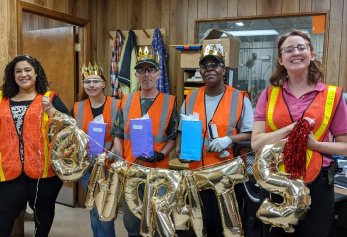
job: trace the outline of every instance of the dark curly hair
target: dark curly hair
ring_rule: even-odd
[[[315,84],[319,81],[323,79],[322,65],[320,61],[316,58],[315,59],[315,60],[310,62],[310,64],[308,68],[308,83],[311,84]],[[310,47],[310,51],[313,53],[314,49],[312,45],[310,37],[308,35],[301,31],[296,29],[294,29],[288,33],[285,34],[280,37],[278,43],[278,56],[280,59],[281,55],[281,47],[284,42],[288,37],[293,36],[299,36],[309,42]],[[272,85],[282,85],[284,81],[288,78],[288,74],[286,69],[284,66],[279,64],[278,59],[277,61],[275,69],[274,74],[270,77],[270,81]]]
[[[48,89],[48,83],[45,72],[42,66],[38,60],[28,55],[21,55],[17,56],[10,62],[7,65],[4,72],[4,77],[3,79],[4,83],[2,87],[3,95],[4,98],[13,98],[19,91],[19,87],[15,80],[15,76],[14,72],[15,66],[18,62],[25,61],[26,61],[34,68],[35,72],[37,75],[35,86],[36,91],[40,94],[44,94]]]

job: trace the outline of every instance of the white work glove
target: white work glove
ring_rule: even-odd
[[[220,152],[224,150],[232,143],[232,139],[230,137],[226,136],[224,137],[213,139],[208,148],[208,150],[211,152]]]

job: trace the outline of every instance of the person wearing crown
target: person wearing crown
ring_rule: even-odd
[[[102,131],[104,134],[105,141],[102,148],[98,149],[94,152],[89,149],[89,156],[94,160],[98,155],[98,150],[103,153],[104,149],[110,151],[113,139],[110,132],[112,125],[117,113],[120,101],[109,96],[106,96],[104,91],[106,84],[106,80],[101,66],[95,63],[93,67],[89,62],[88,67],[84,66],[81,69],[83,90],[79,97],[80,101],[75,103],[72,112],[71,110],[72,115],[76,120],[79,126],[84,132],[88,133],[88,128],[91,122],[106,124],[106,129]],[[114,237],[115,235],[114,221],[100,221],[97,209],[94,207],[90,212],[91,227],[93,232],[93,237]],[[89,180],[93,166],[92,166],[80,180],[83,191],[86,193]],[[109,168],[112,161],[112,159],[106,160],[106,167]]]
[[[121,103],[121,108],[113,126],[112,133],[115,137],[114,142],[114,150],[118,153],[122,154],[123,158],[131,164],[135,163],[148,167],[169,168],[169,153],[174,148],[175,140],[177,135],[178,115],[176,107],[176,100],[175,96],[165,94],[160,92],[157,87],[160,74],[157,54],[153,53],[147,47],[143,50],[137,52],[137,62],[135,66],[136,71],[135,75],[140,85],[140,91],[135,92],[124,96]],[[130,133],[130,120],[143,117],[147,113],[152,122],[152,131],[154,143],[154,155],[149,157],[145,156],[134,157],[132,153]],[[123,221],[129,236],[140,236],[140,220],[132,214],[123,197],[122,204],[124,210]],[[140,186],[139,190],[139,195],[142,200],[144,193],[144,186]],[[159,189],[159,195],[163,195],[166,191]]]
[[[48,153],[48,146],[46,126],[49,118],[53,116],[57,110],[62,112],[68,114],[68,110],[64,104],[54,92],[49,90],[46,75],[42,66],[38,60],[28,55],[19,55],[7,64],[4,73],[4,83],[0,91],[0,185],[0,236],[9,237],[13,227],[14,221],[21,212],[27,208],[27,202],[34,212],[35,228],[35,236],[48,236],[53,222],[55,211],[55,202],[63,183],[55,174],[50,164],[50,157]]]
[[[216,164],[234,157],[232,149],[234,143],[241,141],[250,140],[253,123],[253,113],[251,104],[249,99],[245,92],[236,89],[224,83],[224,78],[226,71],[224,58],[224,54],[218,49],[216,45],[212,44],[206,46],[202,54],[199,62],[201,75],[205,85],[191,92],[186,98],[181,108],[181,114],[189,115],[195,113],[199,113],[199,118],[202,122],[202,131],[203,141],[202,156],[201,160],[192,162],[180,159],[181,136],[180,131],[177,137],[176,146],[176,156],[184,163],[189,163],[189,169],[195,169],[202,168]],[[203,224],[208,236],[223,236],[223,230],[217,200],[214,192],[211,188],[200,192],[200,195],[204,208]],[[208,131],[209,127],[213,124],[216,128],[219,136],[212,136]]]

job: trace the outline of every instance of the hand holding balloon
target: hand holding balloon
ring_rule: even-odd
[[[51,117],[54,116],[54,115],[57,110],[55,109],[50,101],[49,97],[45,96],[42,96],[42,98],[41,102],[45,112]]]

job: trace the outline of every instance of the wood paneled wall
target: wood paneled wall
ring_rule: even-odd
[[[109,31],[119,29],[123,30],[149,28],[165,28],[168,44],[194,43],[195,20],[206,18],[238,17],[308,12],[329,12],[329,20],[326,58],[327,62],[326,75],[326,82],[332,84],[343,86],[344,90],[347,91],[347,69],[346,65],[347,49],[347,1],[341,0],[214,0],[72,0],[24,0],[27,2],[90,20],[91,24],[91,44],[90,51],[91,59],[103,63],[106,71],[109,71],[111,54],[109,44]],[[0,1],[0,16],[2,20],[2,27],[0,27],[0,71],[1,75],[6,64],[17,52],[17,30],[16,6],[17,0]],[[177,95],[179,104],[183,95],[183,73],[179,66],[179,53],[169,47],[169,73],[171,93]]]
[[[3,1],[0,1],[0,16],[2,20],[0,30],[0,74],[1,80],[3,77],[3,73],[7,63],[15,56],[17,55],[17,8],[18,0],[7,0]],[[88,19],[89,15],[89,0],[26,0],[22,1],[33,4],[67,14],[82,18]],[[39,22],[39,17],[37,17],[37,22]]]

